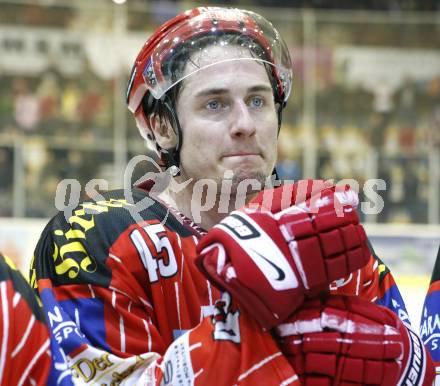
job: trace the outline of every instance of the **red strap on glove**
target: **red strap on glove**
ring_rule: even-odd
[[[370,252],[366,243],[366,236],[355,210],[357,195],[350,190],[338,192],[334,186],[308,195],[307,200],[299,204],[274,213],[267,210],[255,200],[249,207],[233,212],[213,228],[201,240],[197,248],[199,255],[197,263],[206,276],[221,289],[229,291],[240,304],[244,308],[265,328],[270,328],[280,323],[302,305],[305,296],[312,296],[322,291],[327,291],[330,283],[364,266],[369,260]],[[286,187],[274,189],[272,197],[280,197],[284,194]],[[281,209],[281,205],[276,204],[272,206]]]
[[[403,385],[426,386],[431,385],[434,378],[434,366],[419,337],[409,328],[390,310],[356,297],[332,296],[325,300],[316,299],[307,301],[297,313],[274,330],[278,336],[281,349],[299,376],[304,386],[369,385],[386,386]]]

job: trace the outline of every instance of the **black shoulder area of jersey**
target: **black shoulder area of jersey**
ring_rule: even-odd
[[[440,245],[438,251],[437,256],[432,273],[430,284],[440,280]]]
[[[96,205],[108,205],[109,211],[103,212],[101,216],[96,216],[96,221],[100,226],[105,227],[109,225],[108,217],[111,217],[112,230],[121,231],[125,230],[128,224],[133,224],[140,221],[156,220],[163,223],[167,228],[183,237],[192,235],[191,230],[186,227],[174,216],[169,208],[161,202],[149,195],[147,191],[135,187],[128,191],[122,189],[110,191],[102,195],[105,201],[96,201]],[[93,208],[89,210],[93,213]],[[116,229],[112,228],[116,225]]]
[[[367,243],[369,248],[372,255],[377,261],[379,265],[383,266],[383,270],[379,270],[379,282],[382,283],[382,282],[386,276],[386,275],[390,273],[390,271],[388,267],[386,265],[380,258],[375,251],[371,242],[368,238],[367,241]]]
[[[6,261],[5,257],[0,252],[0,282],[9,281],[11,282],[15,291],[21,295],[24,300],[25,300],[34,316],[40,321],[45,322],[44,314],[42,310],[37,301],[35,294],[28,283],[20,272],[14,267],[10,266]]]
[[[111,248],[119,237],[132,226],[139,223],[155,221],[160,222],[167,228],[183,237],[191,235],[191,230],[184,226],[180,222],[165,205],[151,197],[146,190],[135,188],[129,191],[121,189],[103,193],[97,200],[83,201],[70,213],[59,212],[46,226],[37,245],[31,271],[31,284],[35,288],[37,279],[50,278],[52,285],[75,284],[92,284],[104,286],[108,286],[111,280],[111,272],[105,263]]]

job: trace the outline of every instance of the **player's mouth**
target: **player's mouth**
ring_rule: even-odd
[[[223,158],[227,158],[244,157],[242,158],[249,157],[261,157],[261,153],[257,152],[235,152],[233,153],[229,153],[222,156]]]

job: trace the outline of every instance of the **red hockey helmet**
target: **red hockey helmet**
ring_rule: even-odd
[[[129,110],[134,113],[137,125],[143,137],[153,142],[157,151],[162,150],[157,147],[150,125],[151,111],[145,111],[142,101],[144,97],[160,100],[167,91],[187,77],[203,69],[206,65],[194,67],[192,71],[185,70],[185,65],[191,55],[196,52],[201,53],[209,45],[240,45],[247,48],[250,54],[245,58],[240,59],[254,60],[264,63],[270,72],[276,102],[284,105],[290,93],[292,78],[292,67],[289,52],[285,43],[278,32],[269,21],[254,12],[231,8],[209,7],[198,7],[180,14],[162,25],[146,42],[136,58],[132,71],[127,91],[127,102]],[[232,59],[215,58],[214,62],[210,61],[208,66]],[[203,37],[209,37],[209,43],[203,41]]]

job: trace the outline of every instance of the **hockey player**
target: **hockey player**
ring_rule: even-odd
[[[12,261],[0,253],[0,304],[1,308],[0,317],[0,385],[23,385],[28,386],[33,385],[46,386],[51,365],[50,344],[49,332],[45,322],[44,314],[36,299],[35,295],[29,285],[15,266]]]
[[[279,34],[267,20],[252,12],[234,9],[203,7],[182,13],[159,28],[143,46],[133,67],[127,93],[128,108],[133,112],[142,135],[157,149],[163,168],[172,172],[180,190],[154,199],[144,186],[105,193],[99,200],[81,203],[67,219],[61,212],[50,221],[40,238],[31,272],[32,284],[39,290],[52,334],[55,365],[51,380],[52,384],[197,385],[374,385],[427,384],[432,378],[432,368],[418,338],[393,311],[372,302],[388,306],[403,303],[387,268],[371,254],[356,212],[357,197],[351,190],[316,181],[302,181],[294,185],[262,190],[262,184],[271,175],[276,159],[276,145],[281,116],[291,88],[291,63],[287,48]],[[67,363],[70,370],[60,374],[55,369]],[[404,307],[394,310],[405,316]]]
[[[428,291],[425,300],[422,312],[420,327],[420,335],[425,345],[428,349],[432,357],[436,371],[436,386],[440,385],[440,346],[439,342],[440,332],[440,254],[440,246],[439,249],[436,261],[434,266]]]

